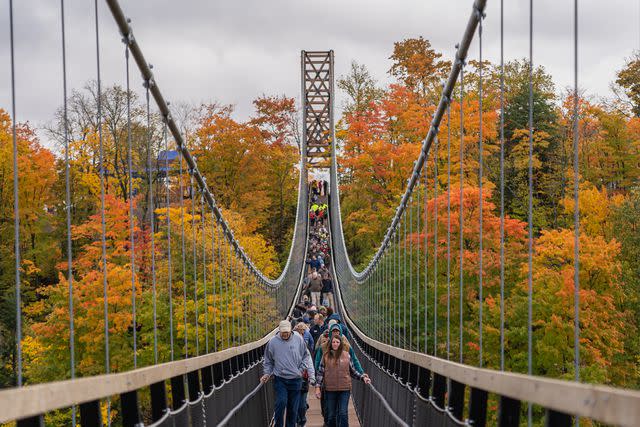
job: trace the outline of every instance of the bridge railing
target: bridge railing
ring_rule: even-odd
[[[474,367],[422,353],[393,346],[368,337],[351,318],[342,293],[342,284],[338,282],[336,288],[340,312],[352,335],[356,351],[365,371],[371,376],[373,386],[379,388],[380,398],[363,383],[355,382],[353,392],[358,414],[364,425],[371,426],[401,425],[395,417],[402,419],[406,425],[463,425],[484,426],[491,420],[501,426],[519,426],[524,405],[530,404],[545,408],[545,426],[571,427],[575,416],[612,425],[635,427],[640,417],[640,391],[628,390]],[[385,405],[379,404],[384,397]]]
[[[260,340],[197,357],[160,364],[125,372],[27,386],[0,391],[0,423],[17,420],[19,426],[40,426],[43,422],[42,414],[79,405],[80,411],[79,424],[83,426],[102,426],[101,402],[113,397],[119,397],[123,426],[136,426],[142,418],[139,397],[140,392],[146,391],[150,394],[153,425],[163,425],[168,419],[182,425],[203,426],[205,419],[216,424],[238,403],[242,400],[246,392],[258,384],[264,347],[273,334],[275,330]],[[273,400],[268,389],[261,396],[265,406],[261,409],[266,418],[272,412]]]

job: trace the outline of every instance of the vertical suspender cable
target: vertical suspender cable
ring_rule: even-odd
[[[182,269],[183,299],[183,307],[184,311],[183,315],[184,331],[184,349],[185,359],[188,358],[188,333],[187,310],[187,297],[186,274],[186,255],[185,232],[185,220],[184,197],[183,174],[183,155],[180,156],[179,175],[179,181],[181,221],[181,247]],[[188,137],[185,133],[185,143],[188,143]]]
[[[451,117],[450,101],[447,110],[447,238],[446,246],[447,244],[447,292],[447,308],[446,355],[448,361],[450,357],[450,336],[451,294],[451,283],[450,279],[451,267],[451,193]]]
[[[410,219],[410,237],[409,278],[409,350],[412,350],[413,332],[413,251],[414,253],[413,244],[413,193],[410,199],[409,209]]]
[[[191,220],[192,234],[192,240],[193,272],[194,294],[194,305],[195,311],[194,315],[195,323],[195,342],[196,356],[199,356],[199,342],[198,307],[198,296],[197,267],[197,232],[195,192],[194,177],[194,170],[190,168],[190,191],[192,210]]]
[[[152,284],[153,327],[153,338],[154,364],[158,364],[157,329],[157,298],[156,285],[155,262],[155,213],[153,193],[154,193],[152,157],[152,143],[150,111],[150,95],[149,91],[152,81],[148,79],[145,83],[147,127],[147,171],[149,199],[150,237],[151,243],[151,262]]]
[[[397,282],[397,286],[396,293],[397,299],[400,303],[397,306],[397,319],[396,330],[395,332],[398,338],[398,342],[397,346],[399,347],[403,344],[400,339],[401,338],[399,332],[400,328],[401,312],[400,313],[401,307],[401,268],[401,231],[402,223],[399,221],[397,229],[397,268],[396,272]],[[401,219],[402,222],[402,216]]]
[[[67,249],[67,274],[69,298],[69,337],[70,359],[70,375],[71,379],[75,379],[75,340],[73,290],[73,260],[72,247],[71,224],[71,208],[70,185],[70,167],[69,163],[70,159],[69,146],[68,123],[67,86],[66,47],[65,17],[64,0],[60,0],[61,14],[62,67],[63,81],[63,115],[65,158],[64,157],[65,171],[65,198]],[[72,413],[72,419],[73,425],[75,425],[76,415],[76,409],[74,405]]]
[[[419,313],[420,301],[420,291],[419,287],[420,281],[421,262],[420,239],[420,216],[421,218],[420,210],[421,206],[420,197],[420,186],[418,183],[416,190],[416,198],[417,196],[416,205],[416,235],[417,233],[416,240],[417,251],[416,258],[417,263],[416,282],[416,309]],[[419,352],[420,322],[419,317],[416,312],[416,346],[415,350]],[[420,170],[419,174],[423,173]],[[418,181],[419,184],[419,178]]]
[[[403,339],[404,341],[403,346],[406,350],[406,341],[407,319],[407,263],[406,265],[407,257],[407,222],[406,209],[403,218],[403,258],[402,267],[403,289]]]
[[[217,335],[218,337],[217,328],[216,302],[216,291],[215,293],[216,284],[215,275],[217,258],[216,253],[216,238],[218,234],[218,226],[213,209],[212,211],[211,219],[212,223],[212,237],[211,241],[212,257],[211,261],[212,263],[211,275],[212,291],[212,300],[213,322],[213,351],[217,353]]]
[[[398,300],[400,296],[398,291],[400,288],[400,276],[398,273],[400,265],[400,225],[397,226],[395,236],[395,243],[393,249],[394,253],[393,258],[393,291],[394,295],[393,299],[394,311],[394,315],[393,334],[395,342],[394,346],[398,347],[400,343],[400,337],[398,333],[398,321],[400,318],[400,307],[398,303]]]
[[[580,381],[580,349],[579,345],[580,337],[580,319],[579,315],[580,301],[579,254],[580,244],[579,240],[580,236],[579,184],[579,141],[578,78],[578,0],[574,0],[574,86],[573,125],[574,129],[573,148],[574,196],[574,377],[575,381]]]
[[[165,117],[164,126],[165,160],[165,171],[166,175],[165,186],[166,207],[167,235],[167,254],[168,288],[169,319],[170,337],[170,360],[174,361],[174,328],[173,324],[172,277],[173,270],[172,259],[171,239],[170,198],[170,186],[171,178],[169,162],[169,148],[167,126],[167,122]]]
[[[391,254],[393,253],[392,249],[388,246],[386,250],[386,258],[385,273],[386,275],[385,280],[387,300],[387,337],[392,336],[394,318],[393,313],[392,283],[392,274],[391,276],[392,268],[392,259]],[[387,339],[385,342],[391,344],[391,341]]]
[[[230,259],[231,263],[231,301],[230,310],[231,320],[233,335],[233,344],[236,345],[238,344],[238,322],[236,317],[236,313],[235,306],[237,299],[237,283],[238,279],[237,274],[237,252],[234,247],[234,250],[232,256]]]
[[[388,338],[389,334],[390,310],[389,312],[390,302],[388,284],[388,264],[387,247],[384,252],[383,258],[382,271],[382,281],[381,283],[384,289],[383,293],[385,302],[384,309],[384,336]],[[385,339],[382,341],[387,343],[389,342]]]
[[[230,282],[231,278],[230,275],[231,243],[232,239],[230,235],[230,231],[225,232],[225,238],[228,232],[229,239],[225,239],[227,246],[227,252],[225,258],[226,265],[225,272],[226,281],[225,286],[225,296],[227,315],[226,314],[227,322],[227,348],[231,347],[231,342],[232,326],[231,319],[229,313],[231,309],[230,304]]]
[[[132,153],[131,113],[131,100],[130,79],[129,56],[129,42],[125,39],[125,57],[126,79],[127,105],[127,150],[128,172],[128,193],[129,215],[130,263],[132,299],[132,324],[133,346],[134,367],[137,367],[137,344],[136,317],[136,296],[135,273],[135,246],[133,194],[133,179],[132,172],[133,168]]]
[[[424,191],[425,195],[424,200],[424,229],[425,238],[424,236],[425,255],[424,259],[425,263],[424,282],[424,334],[425,338],[424,347],[424,353],[428,355],[428,334],[429,330],[428,325],[428,252],[428,177],[428,152],[427,154],[427,158],[424,163],[423,170],[424,168]]]
[[[483,367],[483,168],[484,164],[483,153],[483,125],[482,121],[483,117],[483,65],[482,50],[483,28],[483,18],[480,14],[478,31],[479,33],[479,174],[478,178],[479,182],[479,301],[479,366]]]
[[[110,373],[109,336],[108,305],[107,263],[106,254],[106,234],[105,211],[105,195],[104,172],[104,150],[102,136],[102,110],[101,77],[100,52],[99,27],[99,20],[98,1],[94,0],[95,20],[96,57],[97,75],[97,128],[99,140],[99,152],[100,199],[101,205],[100,209],[101,219],[101,237],[102,259],[103,289],[104,322],[105,344],[105,373]],[[135,356],[135,348],[134,351],[134,366],[136,361]]]
[[[459,362],[463,364],[463,344],[464,332],[463,323],[464,291],[464,272],[463,268],[464,246],[464,218],[463,214],[464,202],[464,64],[463,62],[460,73],[460,142],[459,189],[460,193],[459,208]]]
[[[201,195],[201,213],[202,235],[202,249],[203,281],[204,301],[205,323],[205,353],[208,354],[209,352],[209,345],[208,322],[208,308],[206,270],[207,270],[206,257],[206,248],[207,244],[206,233],[206,229],[204,197],[204,191]]]
[[[433,313],[434,323],[433,327],[434,333],[433,339],[434,341],[434,350],[433,355],[437,357],[437,342],[438,344],[437,330],[438,318],[437,320],[438,310],[438,241],[438,181],[438,152],[439,138],[437,135],[434,139],[434,192],[433,196],[434,204],[434,224],[433,228],[434,236],[434,248],[433,266],[434,288],[434,315]]]
[[[533,229],[533,221],[532,217],[533,203],[533,169],[532,165],[533,161],[533,58],[533,0],[529,0],[529,84],[529,141],[528,164],[528,309],[527,328],[528,332],[527,373],[532,376],[532,278]],[[532,420],[532,406],[529,402],[527,415],[528,419],[528,426],[531,426]]]
[[[21,347],[22,333],[21,304],[21,282],[20,267],[21,263],[20,252],[20,231],[19,208],[19,196],[18,151],[18,147],[16,127],[16,102],[15,79],[15,57],[14,34],[13,5],[13,0],[9,0],[10,42],[11,68],[11,93],[12,115],[13,164],[13,177],[14,217],[14,241],[15,263],[14,269],[15,273],[16,315],[16,345],[17,385],[22,387],[22,345]]]
[[[500,368],[503,372],[505,366],[504,355],[504,323],[505,319],[504,314],[504,268],[504,247],[505,243],[504,234],[504,146],[505,142],[504,137],[504,46],[504,0],[501,0],[500,7],[500,102]]]

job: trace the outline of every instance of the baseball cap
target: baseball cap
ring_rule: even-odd
[[[291,332],[292,328],[291,323],[287,320],[282,320],[279,324],[279,332]]]

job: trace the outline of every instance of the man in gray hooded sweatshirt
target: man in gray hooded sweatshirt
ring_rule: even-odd
[[[284,320],[279,323],[279,332],[269,340],[265,348],[263,367],[264,372],[259,381],[266,383],[273,375],[274,379],[275,404],[274,427],[283,427],[285,407],[287,412],[286,427],[294,427],[297,420],[298,407],[303,373],[307,369],[310,380],[315,381],[315,374],[312,360],[302,337],[298,334],[293,334],[290,321]]]

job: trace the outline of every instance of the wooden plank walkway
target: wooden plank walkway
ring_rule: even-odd
[[[320,405],[320,401],[313,394],[311,389],[308,395],[308,400],[309,408],[307,412],[307,422],[306,427],[323,427],[323,419],[321,414]],[[349,405],[349,427],[359,427],[360,424],[355,411],[353,402],[354,401],[350,400]]]

